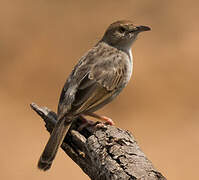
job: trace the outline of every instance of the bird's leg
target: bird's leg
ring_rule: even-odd
[[[101,120],[105,121],[106,123],[110,125],[114,125],[114,123],[112,119],[105,116],[101,116],[97,114],[93,113],[88,113],[84,114],[95,118]]]
[[[114,123],[112,119],[105,116],[101,116],[97,114],[93,113],[85,113],[87,114],[83,114],[78,117],[83,121],[81,122],[83,122],[78,129],[78,131],[80,131],[84,128],[88,126],[93,126],[97,125],[97,127],[102,127],[103,125],[102,123],[98,124],[97,122],[94,122],[85,118],[84,116],[90,116],[100,120],[106,121],[105,122],[110,125],[114,125]]]

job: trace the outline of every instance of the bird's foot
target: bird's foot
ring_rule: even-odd
[[[110,125],[114,125],[115,124],[112,119],[105,116],[101,116],[97,114],[93,113],[86,113],[88,114],[84,114],[92,117],[93,117],[97,119],[105,121],[106,124]]]

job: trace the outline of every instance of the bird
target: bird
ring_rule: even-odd
[[[96,111],[113,100],[120,93],[130,80],[133,68],[133,60],[131,48],[137,37],[140,32],[148,31],[152,29],[147,26],[135,26],[133,22],[129,20],[119,20],[109,25],[101,40],[94,46],[83,56],[80,59],[72,71],[65,83],[60,96],[57,113],[57,121],[43,152],[38,162],[38,168],[45,171],[51,168],[52,163],[63,140],[69,129],[72,122],[79,117],[90,116],[100,119],[106,120],[109,124],[113,124],[113,121],[109,118],[96,114],[95,111]]]

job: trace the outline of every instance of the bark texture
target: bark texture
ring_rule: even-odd
[[[93,180],[167,180],[161,173],[156,170],[152,164],[141,150],[138,145],[136,141],[130,132],[118,128],[113,126],[107,125],[100,123],[94,123],[90,126],[83,127],[82,119],[77,119],[72,125],[63,142],[61,147],[70,158]],[[56,113],[50,110],[46,107],[40,107],[33,103],[32,102],[31,107],[44,120],[47,131],[51,133],[56,122],[57,118]]]

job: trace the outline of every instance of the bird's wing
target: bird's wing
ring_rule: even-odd
[[[126,76],[127,66],[126,61],[122,58],[128,58],[128,56],[123,54],[119,54],[115,52],[107,56],[103,54],[104,52],[109,53],[103,49],[103,52],[98,49],[96,50],[97,46],[96,46],[84,56],[82,58],[76,66],[66,82],[62,91],[58,107],[58,119],[64,116],[69,113],[72,113],[73,115],[77,115],[81,113],[97,110],[98,109],[107,103],[110,102],[113,97],[119,94],[118,87],[120,92],[123,83],[126,83],[125,74]],[[99,56],[96,55],[96,51],[99,55]]]
[[[90,67],[85,65],[81,65],[81,64],[84,59],[83,59],[79,61],[79,62],[74,68],[69,77],[65,83],[61,93],[58,106],[58,110],[57,115],[58,113],[58,119],[60,119],[61,118],[71,110],[72,104],[75,100],[75,96],[78,89],[79,84],[82,82],[85,77],[89,72],[90,71]]]
[[[122,83],[124,83],[125,66],[126,65],[122,63],[117,61],[112,61],[112,59],[104,61],[100,61],[93,66],[91,67],[90,71],[86,74],[77,88],[77,93],[76,91],[74,102],[73,101],[71,110],[74,114],[78,114],[91,111],[96,110],[104,105],[109,102],[113,95],[115,95],[119,87],[121,87]]]

